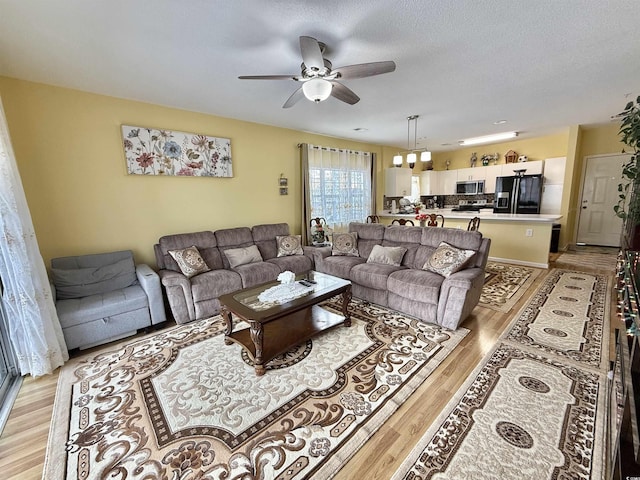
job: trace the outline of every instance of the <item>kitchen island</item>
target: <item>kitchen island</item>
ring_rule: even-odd
[[[490,209],[482,209],[478,211],[453,211],[449,208],[421,210],[421,213],[434,213],[444,215],[444,227],[466,229],[470,219],[477,216],[481,219],[480,230],[485,237],[491,238],[490,260],[524,265],[542,268],[548,268],[550,244],[553,224],[558,222],[562,215],[536,214],[496,214]],[[395,219],[403,218],[412,220],[416,226],[420,224],[415,218],[415,214],[393,214],[386,210],[377,214],[380,218],[381,222],[388,225]]]

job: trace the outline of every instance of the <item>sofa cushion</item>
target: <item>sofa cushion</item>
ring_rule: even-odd
[[[301,235],[285,235],[283,236],[276,236],[277,250],[277,257],[281,257],[295,255],[304,255],[302,244]]]
[[[277,257],[278,247],[276,240],[276,236],[286,236],[290,234],[288,223],[279,223],[277,224],[267,224],[252,226],[251,231],[253,241],[258,247],[263,259],[266,260]]]
[[[400,269],[406,268],[387,264],[369,263],[363,263],[358,265],[354,265],[349,274],[349,278],[352,282],[363,286],[369,288],[380,290],[386,290],[388,277],[391,273]]]
[[[441,275],[428,271],[409,269],[403,269],[391,273],[387,282],[387,287],[389,292],[412,301],[435,304],[437,305],[439,301],[440,290],[444,279]]]
[[[182,273],[188,278],[190,278],[196,275],[210,270],[209,268],[201,256],[196,246],[192,246],[184,249],[176,250],[169,250],[169,253],[176,262]]]
[[[223,268],[223,261],[217,246],[216,238],[212,231],[202,231],[200,232],[168,235],[161,237],[155,250],[157,263],[159,270],[163,268],[179,272],[181,271],[173,257],[169,254],[169,250],[179,250],[193,246],[197,247],[200,255],[209,268],[213,270]]]
[[[332,237],[332,255],[339,256],[359,256],[358,247],[358,235],[354,232],[343,232],[341,233],[334,233]]]
[[[384,246],[389,246],[396,247],[400,246],[406,248],[406,252],[402,260],[402,265],[412,267],[414,264],[416,252],[419,248],[422,236],[422,227],[417,227],[392,225],[386,228],[383,241],[380,243]]]
[[[246,288],[263,283],[275,280],[281,272],[279,267],[273,263],[269,262],[260,262],[256,263],[252,263],[239,266],[233,270],[240,275],[243,288]]]
[[[464,268],[469,263],[471,258],[475,255],[476,251],[457,248],[443,241],[424,264],[423,269],[428,270],[446,277]]]
[[[56,295],[58,299],[71,299],[100,294],[125,288],[133,284],[137,281],[133,256],[112,263],[100,266],[81,268],[51,268],[52,279],[56,289]]]
[[[191,289],[193,297],[193,301],[196,303],[215,298],[228,293],[238,290],[242,288],[242,282],[239,274],[229,270],[219,269],[217,270],[212,270],[196,276],[191,279]]]
[[[403,258],[407,250],[405,247],[386,247],[378,245],[375,245],[372,250],[367,260],[367,263],[374,263],[398,266],[400,266]]]
[[[249,245],[251,246],[236,248],[232,248],[224,250],[224,254],[229,262],[230,268],[234,269],[239,266],[253,263],[262,262],[263,260],[256,245]]]
[[[278,257],[267,260],[267,262],[275,264],[279,268],[281,272],[286,271],[291,271],[297,274],[299,273],[303,273],[312,269],[313,265],[311,258],[305,255],[291,255],[293,256]]]
[[[369,224],[358,222],[353,222],[349,224],[349,231],[358,234],[358,249],[359,255],[365,259],[369,256],[374,245],[378,245],[382,244],[386,229],[385,225],[379,224]]]
[[[366,262],[366,259],[361,257],[345,256],[330,256],[322,260],[320,265],[316,265],[318,271],[345,279],[350,279],[350,270],[356,265],[361,264]]]
[[[56,304],[56,310],[62,327],[66,328],[100,319],[104,319],[130,311],[135,311],[141,309],[146,309],[148,313],[148,299],[143,289],[138,285],[133,285],[124,288],[99,294],[60,300]]]

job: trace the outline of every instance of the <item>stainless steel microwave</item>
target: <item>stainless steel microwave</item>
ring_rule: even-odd
[[[485,180],[474,180],[472,181],[460,181],[456,183],[456,194],[461,195],[476,195],[484,193],[484,188]]]

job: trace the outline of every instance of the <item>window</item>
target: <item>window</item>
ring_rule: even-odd
[[[364,222],[367,217],[372,214],[372,162],[370,153],[349,151],[317,147],[310,147],[309,152],[308,175],[308,219],[319,217],[324,218],[330,229],[337,231],[346,231],[350,222]]]

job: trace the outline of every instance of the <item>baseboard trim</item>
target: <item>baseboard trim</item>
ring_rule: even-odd
[[[507,263],[511,264],[527,266],[531,267],[547,269],[549,268],[549,263],[542,263],[530,262],[512,259],[502,258],[489,256],[487,260],[503,263]]]

